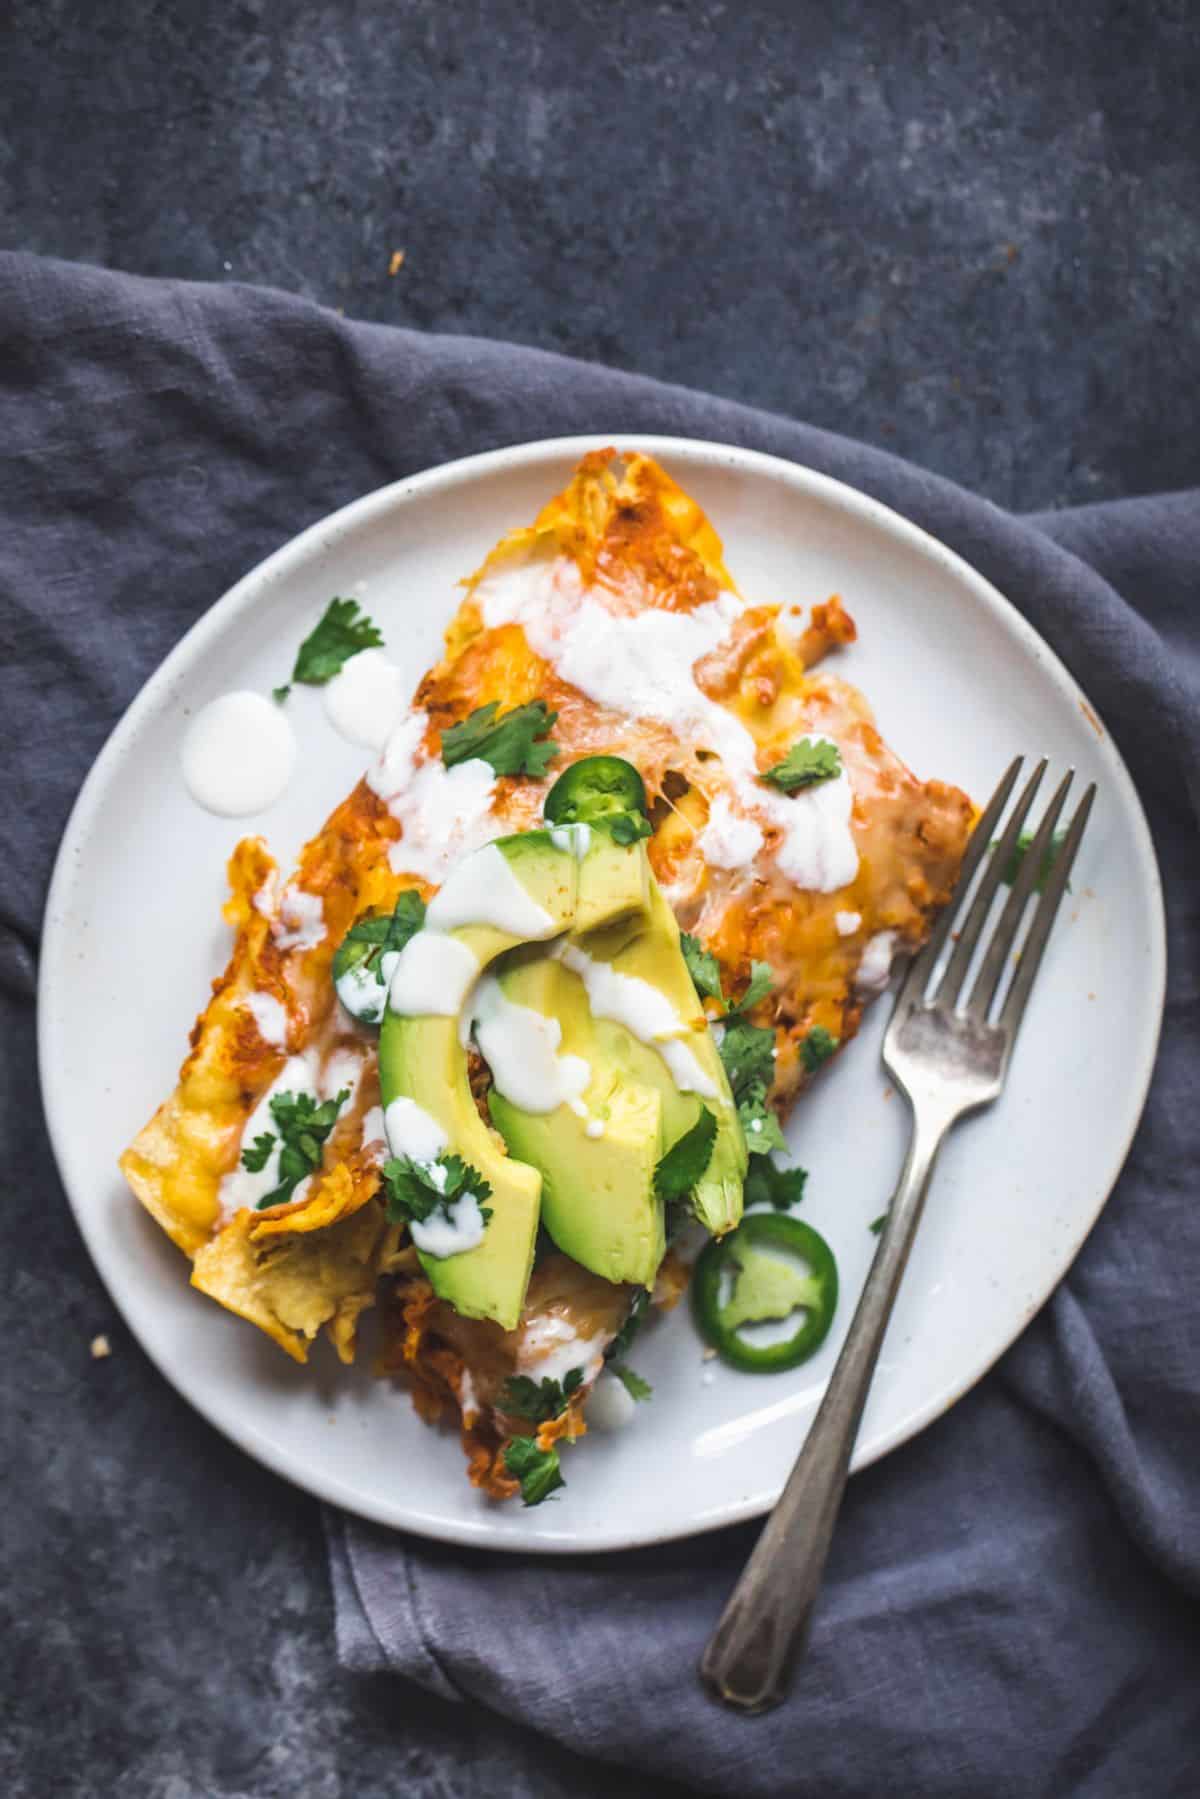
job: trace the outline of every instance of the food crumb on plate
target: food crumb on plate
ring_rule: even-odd
[[[90,1357],[95,1360],[104,1359],[111,1356],[112,1350],[109,1338],[103,1334],[97,1334],[90,1342]]]

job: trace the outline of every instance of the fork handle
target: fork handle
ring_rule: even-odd
[[[825,1565],[864,1405],[919,1220],[936,1157],[951,1119],[931,1125],[916,1117],[906,1159],[854,1318],[813,1424],[782,1494],[727,1603],[700,1662],[701,1679],[723,1703],[748,1713],[770,1709],[785,1697],[789,1674],[806,1636]]]

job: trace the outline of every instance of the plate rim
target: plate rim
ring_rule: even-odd
[[[782,1490],[770,1487],[724,1504],[712,1518],[648,1530],[609,1529],[576,1542],[570,1533],[517,1538],[494,1534],[485,1519],[476,1524],[371,1501],[258,1436],[253,1426],[222,1415],[220,1407],[180,1386],[176,1370],[145,1336],[126,1306],[120,1275],[84,1200],[77,1200],[66,1172],[69,1105],[58,1090],[48,1021],[59,961],[58,920],[77,854],[112,776],[135,745],[141,722],[166,698],[177,674],[203,656],[210,644],[316,549],[329,550],[340,538],[390,512],[457,485],[614,446],[682,464],[742,469],[746,474],[779,479],[851,517],[906,541],[909,548],[939,561],[1040,665],[1064,699],[1085,705],[1129,812],[1151,898],[1149,1002],[1152,1026],[1128,1091],[1136,1096],[1129,1124],[1095,1201],[1055,1258],[1052,1277],[1040,1296],[1020,1310],[1012,1330],[971,1372],[856,1448],[850,1470],[856,1473],[911,1440],[948,1411],[992,1369],[1053,1295],[1084,1246],[1120,1177],[1145,1109],[1161,1036],[1167,969],[1165,904],[1160,869],[1140,795],[1104,718],[1052,647],[1007,597],[958,552],[887,504],[838,478],[785,457],[715,440],[654,433],[610,431],[544,438],[496,448],[427,467],[370,491],[312,522],[256,563],[206,609],[150,673],[111,729],[78,791],[59,844],[43,908],[37,992],[37,1063],[47,1131],[63,1190],[89,1256],[127,1330],[176,1394],[242,1452],[310,1495],[392,1530],[507,1554],[603,1554],[694,1537],[766,1514]]]

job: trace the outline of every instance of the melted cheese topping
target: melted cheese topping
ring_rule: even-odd
[[[233,958],[196,1025],[177,1088],[121,1159],[132,1189],[195,1264],[194,1282],[302,1358],[315,1331],[326,1329],[343,1357],[352,1354],[356,1319],[401,1251],[378,1197],[382,1140],[375,1047],[337,1003],[329,973],[334,950],[358,916],[389,911],[406,885],[428,897],[466,853],[538,822],[548,781],[584,754],[625,755],[643,773],[656,827],[647,851],[680,922],[717,957],[727,991],[742,990],[753,959],[771,963],[777,986],[753,1016],[777,1031],[773,1102],[784,1113],[807,1079],[800,1046],[816,1025],[847,1041],[894,954],[917,947],[952,888],[974,815],[965,795],[938,782],[920,783],[885,746],[858,691],[814,666],[819,657],[854,640],[854,625],[835,597],[817,606],[802,633],[776,607],[747,607],[736,594],[715,533],[698,507],[647,457],[593,454],[532,525],[512,532],[479,569],[447,634],[445,658],[429,672],[365,778],[305,849],[286,888],[260,840],[245,839],[230,864]],[[240,1160],[292,1051],[321,1093],[353,1063],[359,1075],[305,1196],[260,1214],[237,1179]],[[556,713],[557,758],[546,781],[499,776],[480,759],[444,768],[440,733],[492,699],[505,709],[540,698]],[[527,1316],[560,1316],[583,1344],[618,1329],[628,1299],[568,1263],[570,1282],[534,1274]],[[759,779],[804,736],[837,744],[844,773],[797,795],[785,795]],[[489,1368],[512,1373],[517,1350],[493,1353],[490,1328],[444,1311],[441,1340],[466,1350],[479,1408],[490,1404]],[[391,678],[366,652],[348,662],[332,711],[379,689],[371,732],[382,732]],[[681,1037],[622,992],[663,1058],[691,1055]],[[455,1012],[474,975],[464,964],[446,992],[421,998]]]

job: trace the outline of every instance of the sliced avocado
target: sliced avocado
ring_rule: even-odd
[[[472,1165],[491,1184],[491,1219],[478,1246],[445,1259],[421,1254],[421,1264],[436,1293],[467,1316],[493,1319],[507,1330],[517,1326],[532,1265],[542,1185],[539,1171],[506,1155],[500,1141],[479,1116],[469,1084],[466,1053],[459,1034],[459,1016],[399,1015],[388,1006],[382,1021],[379,1061],[383,1107],[402,1096],[414,1100],[448,1135],[450,1150]],[[502,839],[487,848],[501,853],[525,896],[549,918],[537,933],[545,937],[568,927],[574,919],[578,893],[577,858],[552,843],[548,832],[538,831]],[[453,923],[445,934],[469,949],[482,968],[528,938],[498,925],[494,921]],[[435,900],[428,923],[465,916],[471,909],[472,856],[457,868],[442,890],[448,900],[439,911]],[[426,932],[417,932],[401,954],[417,958],[430,950]]]
[[[400,1015],[389,1006],[383,1017],[380,1042],[380,1081],[385,1109],[396,1097],[409,1097],[440,1125],[449,1139],[449,1149],[474,1167],[491,1184],[491,1218],[481,1243],[471,1249],[442,1258],[422,1254],[419,1259],[435,1291],[464,1315],[493,1319],[507,1330],[517,1325],[532,1264],[542,1189],[540,1170],[505,1154],[500,1138],[481,1120],[471,1092],[455,994],[455,1015]],[[581,859],[572,844],[553,841],[562,834],[540,829],[499,840],[458,864],[428,909],[425,930],[410,938],[400,955],[417,970],[437,960],[430,933],[468,949],[481,970],[506,951],[562,933],[576,921],[581,888],[588,892],[587,914],[611,924],[634,913],[648,881],[642,845],[627,849],[598,841]],[[499,852],[515,884],[495,864]]]
[[[610,927],[619,922],[643,924],[649,919],[652,877],[643,841],[623,845],[616,843],[607,824],[568,827],[576,836],[576,842],[587,842],[580,864],[578,901],[573,929],[577,934],[602,927]],[[552,833],[557,839],[566,834],[561,829]]]
[[[641,1084],[656,1086],[662,1098],[664,1150],[671,1147],[698,1118],[701,1098],[717,1118],[718,1129],[710,1162],[692,1197],[695,1215],[717,1237],[736,1227],[743,1210],[743,1184],[749,1160],[745,1139],[716,1042],[706,1025],[688,1034],[685,1041],[715,1092],[703,1095],[682,1091],[655,1047],[637,1041],[624,1026],[609,1020],[597,1020],[597,1040],[603,1054]],[[615,972],[647,981],[666,997],[681,1019],[699,1022],[704,1016],[681,951],[677,921],[657,883],[652,880],[648,921],[644,928],[631,934],[621,923],[593,932],[582,946],[592,958],[610,963]]]
[[[558,1020],[563,1033],[559,1054],[584,1058],[592,1075],[580,1098],[587,1115],[581,1116],[566,1102],[547,1114],[522,1110],[494,1086],[489,1095],[490,1114],[513,1156],[537,1166],[543,1174],[541,1220],[557,1246],[583,1267],[610,1281],[651,1287],[665,1251],[664,1205],[655,1192],[654,1173],[663,1147],[662,1098],[656,1086],[632,1080],[620,1058],[605,1053],[581,981],[553,957],[517,953],[498,976],[506,999]]]

